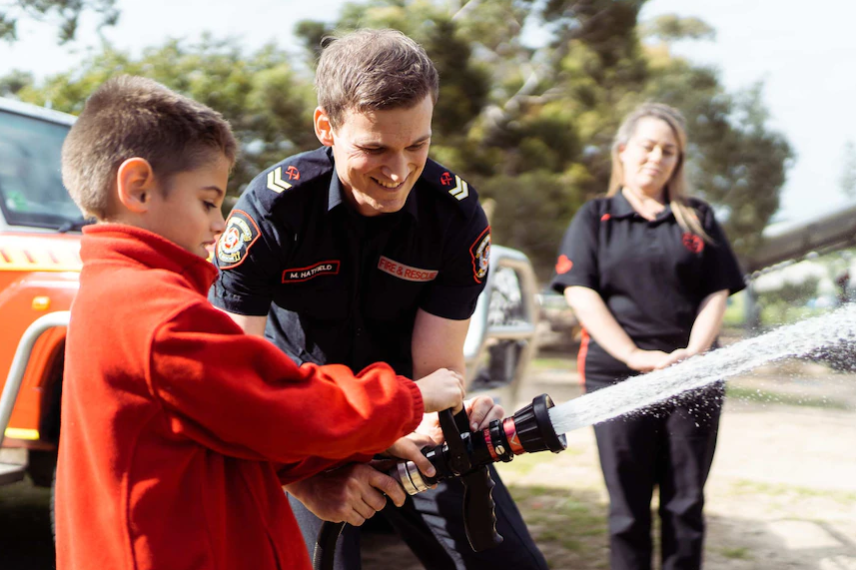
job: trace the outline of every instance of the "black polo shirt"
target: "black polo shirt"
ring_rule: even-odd
[[[737,260],[709,205],[697,199],[689,199],[704,230],[713,242],[706,242],[699,237],[682,229],[668,205],[653,221],[646,220],[633,209],[620,191],[614,197],[594,199],[584,204],[573,218],[562,243],[551,287],[561,294],[568,286],[583,286],[598,292],[617,321],[640,349],[670,351],[686,347],[701,301],[711,293],[727,288],[731,294],[743,289],[745,285]],[[620,378],[635,374],[623,363],[610,356],[593,339],[589,339],[584,363],[586,380],[605,381],[609,378]]]
[[[412,375],[411,341],[417,308],[440,317],[458,320],[469,319],[487,279],[490,239],[489,226],[474,189],[453,173],[430,159],[400,212],[370,218],[361,216],[345,202],[330,148],[323,148],[283,160],[254,179],[233,209],[214,256],[221,272],[210,296],[215,305],[233,313],[269,317],[265,335],[298,363],[345,364],[358,371],[373,362],[386,361],[401,375]]]

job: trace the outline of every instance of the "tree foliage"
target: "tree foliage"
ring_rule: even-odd
[[[31,19],[49,22],[58,26],[60,43],[66,43],[75,37],[81,15],[87,12],[97,14],[99,18],[99,27],[114,25],[118,19],[119,13],[115,7],[115,0],[9,0],[0,4],[0,39],[11,43],[18,39],[18,22],[22,19]]]
[[[37,85],[25,75],[12,75],[18,82],[12,94],[22,100],[78,115],[89,94],[108,78],[122,74],[142,75],[154,79],[219,111],[229,120],[236,135],[242,144],[242,150],[230,180],[230,192],[236,194],[259,171],[287,155],[317,145],[311,121],[312,95],[308,81],[292,69],[288,54],[270,45],[255,53],[245,54],[234,40],[216,40],[206,36],[199,44],[189,44],[171,39],[164,46],[146,49],[139,59],[106,44],[99,54],[86,61],[76,70],[56,75]],[[0,79],[0,88],[9,84]]]
[[[469,178],[484,195],[498,202],[493,221],[496,242],[528,252],[543,279],[548,277],[562,232],[582,202],[606,191],[611,165],[611,140],[622,118],[641,102],[656,100],[678,107],[687,118],[690,147],[688,151],[689,167],[696,194],[714,204],[737,252],[747,252],[758,246],[762,230],[779,207],[779,195],[792,152],[785,138],[768,128],[760,84],[742,93],[727,93],[721,85],[716,70],[694,64],[671,53],[672,41],[714,38],[715,31],[699,19],[664,16],[643,24],[637,20],[644,0],[472,0],[455,3],[427,0],[371,0],[347,5],[335,26],[304,23],[306,45],[314,45],[318,37],[334,28],[389,27],[400,29],[420,41],[436,62],[444,88],[435,115],[434,157]],[[523,29],[536,25],[547,39],[539,49],[527,46],[522,37]]]
[[[333,31],[366,27],[399,29],[422,44],[436,63],[441,79],[441,93],[434,115],[432,156],[468,179],[497,205],[492,221],[496,242],[527,252],[541,277],[548,279],[562,232],[583,201],[605,192],[610,174],[612,138],[623,116],[644,101],[657,100],[679,107],[687,118],[689,135],[688,164],[696,194],[714,204],[738,253],[756,248],[761,232],[779,206],[779,195],[792,152],[785,138],[768,127],[760,85],[738,94],[724,91],[716,70],[694,64],[672,53],[671,41],[712,37],[714,31],[701,21],[668,16],[641,25],[638,19],[643,0],[368,0],[345,5],[336,24],[302,21],[294,27],[306,50],[301,56],[289,56],[273,47],[248,55],[234,42],[208,39],[195,46],[172,40],[133,59],[109,46],[79,69],[36,85],[24,73],[0,80],[0,86],[25,99],[75,113],[95,86],[111,75],[124,72],[146,75],[220,110],[232,123],[245,149],[231,186],[233,193],[263,167],[293,152],[317,146],[310,121],[313,107],[311,77],[321,38]],[[524,29],[540,29],[541,40],[535,48],[525,42]]]

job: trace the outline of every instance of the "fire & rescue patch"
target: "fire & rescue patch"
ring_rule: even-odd
[[[378,269],[390,275],[407,281],[418,282],[426,282],[434,280],[438,274],[437,270],[422,269],[406,265],[393,260],[385,256],[381,256],[378,265]]]
[[[239,266],[246,258],[250,248],[259,237],[260,231],[256,223],[249,214],[240,210],[234,210],[231,214],[224,232],[218,241],[217,248],[217,254],[220,270],[226,270]]]
[[[474,281],[481,284],[488,271],[490,258],[490,227],[488,226],[479,236],[470,248],[470,253],[472,258],[474,275]]]

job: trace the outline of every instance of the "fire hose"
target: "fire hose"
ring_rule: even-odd
[[[455,415],[449,409],[439,413],[439,418],[445,442],[435,446],[426,446],[421,451],[436,469],[436,476],[429,477],[422,473],[412,461],[399,461],[387,474],[396,479],[410,496],[428,489],[439,481],[460,477],[464,486],[463,515],[466,534],[471,547],[477,553],[501,544],[503,537],[496,532],[495,505],[492,496],[493,482],[487,466],[498,461],[509,462],[518,455],[549,450],[555,454],[567,448],[565,435],[557,435],[550,420],[549,409],[555,405],[547,394],[542,394],[512,416],[490,422],[486,428],[472,432],[469,426],[469,420],[464,410]],[[325,522],[320,529],[314,553],[314,570],[333,570],[336,543],[346,523]]]

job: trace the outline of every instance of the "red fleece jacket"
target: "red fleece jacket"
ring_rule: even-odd
[[[224,313],[210,306],[205,296],[217,273],[215,266],[156,235],[128,226],[98,225],[83,230],[81,287],[74,303],[67,337],[60,448],[56,492],[57,565],[60,570],[224,569],[283,570],[311,568],[302,538],[280,484],[306,477],[354,455],[379,452],[418,426],[424,408],[418,387],[382,363],[371,366],[355,377],[346,366],[297,366],[268,341],[247,335]]]

